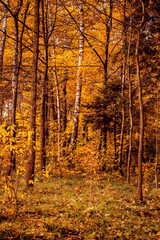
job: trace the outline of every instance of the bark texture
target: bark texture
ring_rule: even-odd
[[[137,77],[138,87],[139,101],[140,119],[140,131],[139,144],[138,161],[138,197],[140,201],[143,201],[143,191],[142,193],[143,176],[142,169],[143,155],[144,129],[144,112],[143,105],[142,88],[142,84],[140,74],[140,70],[139,55],[140,37],[141,30],[144,20],[144,2],[141,0],[142,8],[142,19],[137,29],[137,34],[136,51],[136,55],[135,53],[136,61]]]
[[[84,17],[83,4],[81,0],[79,2],[79,23],[79,31],[80,29],[79,35],[80,33],[79,40],[79,58],[78,63],[77,78],[77,82],[76,93],[74,110],[73,119],[72,131],[71,142],[71,147],[72,151],[75,147],[78,134],[79,117],[81,98],[82,80],[82,70],[81,66],[83,58],[84,46]]]
[[[130,2],[130,23],[129,38],[128,49],[127,58],[128,78],[129,94],[128,99],[129,97],[129,114],[130,122],[129,139],[129,148],[127,164],[127,183],[130,184],[131,180],[130,172],[131,160],[132,144],[132,138],[133,124],[132,107],[132,86],[130,74],[130,50],[131,46],[132,30],[132,7]]]
[[[44,1],[42,1],[42,29],[43,33],[44,51],[44,56],[45,60],[44,73],[42,81],[42,87],[41,106],[41,132],[40,136],[41,148],[41,169],[44,170],[45,170],[46,166],[46,144],[47,122],[46,124],[47,118],[47,113],[46,115],[47,107],[47,95],[48,69],[48,26],[47,22],[48,10],[48,0],[46,3],[46,10],[45,8]]]
[[[16,115],[17,103],[18,87],[19,69],[18,65],[19,65],[18,61],[19,51],[19,30],[18,19],[19,15],[22,5],[22,0],[20,0],[18,3],[18,4],[14,13],[14,42],[13,61],[13,65],[12,84],[12,111],[11,120],[11,124],[13,127],[13,133],[12,140],[13,138],[12,145],[13,149],[11,149],[11,164],[9,172],[10,175],[11,173],[11,171],[16,169],[16,157],[14,148],[16,139]]]
[[[4,52],[6,39],[6,35],[7,21],[7,13],[8,11],[6,7],[4,6],[3,18],[2,25],[2,36],[0,46],[0,82],[2,82],[3,78],[2,80],[3,64]],[[3,112],[3,108],[4,100],[2,97],[0,104],[1,110],[0,110],[1,112],[1,116],[0,116],[2,119]],[[8,7],[8,0],[6,0],[5,3]]]
[[[123,52],[122,67],[122,71],[121,88],[121,95],[122,103],[121,108],[122,106],[121,112],[122,116],[121,125],[120,144],[119,151],[119,170],[122,175],[123,175],[122,166],[122,158],[123,150],[124,132],[125,114],[125,110],[124,95],[126,75],[126,22],[125,24],[126,18],[126,0],[125,0],[123,6],[123,36],[124,34],[123,41]]]
[[[40,0],[35,0],[34,3],[34,34],[33,53],[33,57],[32,72],[32,76],[31,95],[31,103],[30,101],[31,106],[30,113],[31,111],[30,120],[30,129],[31,133],[30,150],[30,155],[28,164],[27,175],[27,189],[33,187],[34,176],[35,170],[35,158],[36,138],[36,109],[37,89],[37,75],[38,63],[38,59],[39,39],[39,8]]]

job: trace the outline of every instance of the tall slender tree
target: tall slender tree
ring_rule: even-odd
[[[52,45],[53,63],[53,72],[55,85],[56,91],[56,98],[57,116],[57,128],[58,132],[57,137],[58,152],[57,157],[57,162],[59,166],[61,154],[61,134],[62,130],[61,123],[61,112],[60,95],[60,91],[58,78],[57,71],[57,67],[56,50],[56,44],[54,34],[54,30],[57,18],[57,11],[58,3],[56,0],[56,7],[54,17],[54,21],[52,21],[51,9],[48,10],[50,10],[49,14],[50,32],[51,37],[52,41]]]
[[[108,7],[104,7],[105,23],[104,21],[106,34],[105,42],[105,46],[104,61],[102,59],[103,67],[103,92],[104,98],[106,97],[105,94],[107,91],[106,91],[108,88],[107,83],[108,85],[108,77],[109,79],[108,72],[108,68],[109,54],[110,36],[111,38],[112,23],[113,5],[113,1],[111,0],[109,0],[109,13],[108,15],[107,8]],[[102,137],[99,138],[103,141],[103,144],[99,144],[99,146],[103,146],[103,150],[104,154],[106,152],[107,142],[106,144],[107,138],[107,132],[106,119],[104,119],[101,129],[100,133]],[[107,103],[105,101],[105,108],[107,107]]]
[[[127,59],[127,68],[128,82],[129,96],[128,94],[129,102],[129,116],[130,122],[129,139],[129,150],[128,154],[127,169],[127,183],[130,184],[131,177],[130,176],[131,157],[132,149],[132,142],[133,128],[133,124],[132,107],[132,91],[131,74],[131,56],[131,48],[132,30],[132,5],[130,1],[130,19],[129,36],[128,46]]]
[[[78,5],[79,15],[79,52],[79,56],[77,74],[77,82],[76,93],[74,109],[73,118],[72,132],[71,141],[71,148],[74,149],[78,135],[78,128],[79,118],[81,99],[82,81],[82,69],[81,65],[83,60],[84,46],[84,19],[83,2],[80,0],[79,1]]]
[[[40,136],[41,140],[41,167],[43,171],[46,167],[46,127],[46,120],[47,100],[47,95],[48,69],[48,39],[49,41],[48,34],[48,1],[44,2],[44,0],[42,0],[42,27],[44,46],[44,55],[45,61],[44,74],[42,82],[42,87],[41,106],[41,132]],[[46,9],[45,7],[46,5]]]
[[[125,86],[126,72],[126,0],[124,0],[123,7],[123,32],[122,30],[123,38],[123,52],[122,65],[122,69],[121,86],[121,91],[122,107],[121,111],[122,115],[121,126],[120,143],[119,150],[119,170],[122,175],[123,175],[122,166],[122,158],[123,148],[124,134],[125,116],[125,110],[124,93]]]
[[[144,4],[143,0],[141,0],[141,5],[142,9],[141,16],[141,21],[137,27],[137,38],[135,55],[136,61],[137,79],[138,87],[139,101],[140,119],[140,133],[139,142],[138,161],[138,197],[140,201],[143,201],[143,194],[142,190],[143,178],[142,166],[143,158],[143,154],[144,136],[144,112],[143,103],[142,86],[142,82],[140,74],[140,68],[139,55],[140,41],[140,37],[144,20],[144,13],[145,9],[144,8]]]
[[[4,79],[2,79],[3,65],[4,52],[6,39],[6,35],[7,21],[7,14],[8,10],[7,7],[4,6],[3,18],[2,27],[2,34],[0,46],[0,81],[2,84],[2,80]],[[1,113],[0,118],[1,116],[1,120],[2,122],[3,108],[4,101],[2,96],[1,103],[0,102],[1,106]],[[6,0],[5,3],[8,7],[8,0]]]
[[[32,73],[32,77],[31,94],[31,98],[30,102],[31,106],[30,113],[31,111],[30,118],[30,129],[31,133],[30,150],[30,155],[28,163],[27,175],[26,184],[27,189],[33,187],[34,176],[35,172],[35,158],[36,138],[36,109],[37,89],[37,73],[38,67],[39,39],[39,12],[40,0],[35,0],[34,3],[34,32],[33,51],[33,56]]]
[[[66,138],[65,133],[67,125],[67,92],[66,90],[68,78],[68,71],[67,67],[64,67],[63,73],[64,73],[63,81],[62,86],[62,111],[63,109],[62,114],[62,135],[63,133],[62,139],[63,137],[62,142],[62,152],[63,156],[65,154],[65,150],[64,149],[66,145]],[[68,44],[67,35],[67,30],[65,27],[64,32],[64,49],[67,49]],[[64,18],[66,21],[67,23],[67,18],[65,8],[64,10]]]
[[[12,111],[11,120],[11,124],[13,127],[13,137],[12,135],[13,140],[12,145],[15,146],[16,136],[16,115],[17,103],[18,85],[19,72],[18,65],[19,46],[19,24],[18,19],[19,15],[23,2],[22,0],[19,0],[15,9],[14,14],[14,45],[13,58],[13,62],[12,81]],[[13,169],[14,171],[16,167],[16,158],[14,149],[12,149],[11,152],[11,164],[9,172],[9,175]]]

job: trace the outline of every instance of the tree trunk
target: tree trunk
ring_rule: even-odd
[[[81,98],[82,80],[82,70],[81,66],[83,58],[84,46],[84,19],[83,4],[81,0],[79,0],[79,22],[80,30],[79,35],[80,33],[79,40],[79,57],[77,75],[77,83],[76,94],[74,110],[73,119],[72,131],[71,142],[71,149],[73,150],[76,146],[76,142],[78,135],[78,133],[79,117]]]
[[[114,168],[116,171],[118,167],[117,164],[117,157],[118,159],[117,152],[117,140],[116,142],[117,138],[117,121],[116,110],[116,106],[115,106],[114,121]]]
[[[122,166],[122,156],[123,150],[124,132],[125,114],[124,96],[125,83],[126,73],[126,22],[125,24],[126,18],[125,14],[126,8],[126,0],[125,0],[123,4],[123,33],[124,37],[123,42],[123,53],[122,72],[121,87],[121,91],[122,107],[121,111],[122,115],[121,126],[120,143],[119,150],[119,170],[121,174],[122,175],[123,175]]]
[[[130,177],[130,172],[131,160],[132,144],[132,135],[133,125],[132,108],[132,88],[130,74],[130,49],[131,45],[132,31],[132,9],[131,9],[132,7],[130,2],[130,29],[129,36],[128,51],[127,60],[128,72],[128,76],[129,92],[129,114],[130,122],[129,139],[129,148],[127,164],[127,182],[129,185],[131,180]]]
[[[52,34],[52,39],[53,49],[52,47],[53,59],[54,63],[53,64],[53,71],[55,84],[56,90],[56,97],[57,113],[57,128],[58,132],[57,139],[58,149],[57,160],[59,166],[61,154],[61,117],[60,100],[60,94],[58,78],[57,74],[56,57],[56,53],[55,48],[56,48],[55,44],[55,40],[53,35],[52,32],[53,32],[54,28],[54,24],[56,20],[56,16],[57,10],[58,9],[56,9],[54,22],[52,25],[52,17],[50,11],[49,14],[50,32],[50,34]],[[57,8],[57,0],[56,2],[56,8]]]
[[[103,66],[103,77],[104,89],[108,88],[107,87],[108,77],[108,63],[109,49],[110,37],[110,33],[112,29],[112,18],[113,4],[112,0],[109,1],[109,7],[110,5],[109,9],[110,11],[109,15],[106,15],[106,24],[105,22],[106,29],[106,33],[105,50],[105,56]],[[103,153],[106,153],[106,148],[107,144],[105,142],[107,141],[105,140],[104,139],[106,139],[106,124],[103,124],[102,128],[101,132],[102,130],[103,143],[103,147],[102,145],[103,151]],[[105,10],[106,12],[106,9]]]
[[[18,23],[17,19],[14,18],[14,44],[13,61],[13,67],[12,84],[12,92],[13,96],[12,101],[12,108],[11,123],[12,127],[13,125],[12,145],[13,149],[11,149],[11,164],[9,172],[10,175],[11,173],[11,171],[16,169],[16,160],[14,146],[15,146],[16,128],[16,116],[17,100],[18,82],[18,67],[17,69],[18,61]]]
[[[103,155],[105,155],[107,151],[107,128],[104,124],[104,128],[103,126],[102,130],[103,144],[103,149],[102,147],[103,151]]]
[[[16,169],[16,162],[15,149],[14,149],[16,142],[15,144],[16,138],[16,117],[17,101],[18,83],[19,72],[18,65],[18,60],[19,48],[18,50],[19,39],[18,35],[19,33],[18,22],[18,18],[20,10],[22,6],[22,0],[21,0],[18,2],[18,6],[16,8],[14,15],[14,42],[13,61],[13,65],[12,84],[12,97],[13,95],[12,102],[12,111],[11,120],[11,124],[13,128],[12,143],[11,156],[11,165],[9,170],[9,174],[11,174],[11,171]]]
[[[66,85],[68,77],[68,72],[66,68],[64,70],[64,76],[62,88],[63,96],[63,108],[62,123],[62,129],[63,133],[65,132],[67,125],[67,102],[66,89]]]
[[[31,106],[30,125],[31,136],[30,147],[30,155],[28,164],[27,175],[27,182],[26,180],[27,189],[33,187],[34,176],[35,168],[35,157],[36,137],[36,108],[37,88],[37,75],[38,63],[38,59],[39,39],[39,8],[40,0],[35,0],[34,5],[34,33],[33,52],[33,57],[32,72],[32,76],[31,95],[31,103],[30,101]]]
[[[68,71],[66,67],[64,67],[64,75],[62,87],[63,101],[62,105],[63,109],[62,120],[62,131],[63,135],[62,142],[62,155],[65,155],[65,149],[64,149],[66,146],[66,138],[65,133],[67,125],[67,95],[66,88],[68,77]],[[67,32],[65,29],[64,34],[64,47],[66,50],[67,46]],[[64,10],[64,18],[66,18],[66,15]]]
[[[61,152],[61,117],[60,102],[60,95],[59,84],[57,74],[56,63],[55,50],[55,46],[53,42],[53,48],[54,64],[53,70],[55,83],[56,90],[57,110],[57,119],[58,135],[58,142],[57,140],[58,146],[58,156],[57,154],[58,159],[58,163],[60,162]],[[53,38],[52,40],[54,41]]]
[[[2,84],[2,79],[3,65],[4,49],[5,48],[6,36],[7,20],[7,13],[8,11],[6,7],[4,6],[3,20],[2,25],[2,35],[0,47],[0,81]],[[4,101],[2,97],[1,102],[1,119],[3,115],[3,107]],[[8,7],[8,0],[6,0],[5,3]]]
[[[44,170],[45,170],[46,166],[46,118],[47,118],[46,114],[46,110],[47,90],[48,72],[48,26],[47,22],[48,10],[48,3],[47,1],[46,10],[46,15],[45,17],[44,6],[44,1],[42,0],[42,22],[43,34],[43,38],[45,50],[44,49],[45,61],[44,74],[42,82],[42,87],[41,106],[41,132],[40,136],[41,148],[41,169]]]
[[[159,115],[159,94],[160,84],[158,85],[157,94],[157,109],[156,124],[156,155],[155,170],[155,177],[156,187],[156,191],[158,191],[158,149],[159,151],[158,146],[158,129]]]
[[[135,55],[136,59],[137,79],[138,85],[139,102],[140,118],[140,131],[139,144],[138,161],[138,199],[141,201],[143,201],[143,195],[142,191],[143,177],[142,169],[143,155],[143,148],[144,130],[144,112],[143,107],[142,90],[142,85],[140,75],[140,71],[139,56],[139,52],[140,38],[141,28],[144,21],[144,5],[143,1],[141,1],[142,7],[142,19],[137,29],[137,34],[136,51]]]
[[[100,152],[102,148],[102,128],[100,128],[99,131],[99,138],[97,150]]]
[[[104,86],[105,88],[108,81],[108,54],[110,39],[110,33],[112,29],[112,19],[113,5],[113,1],[111,0],[109,2],[110,6],[109,8],[110,12],[108,16],[107,14],[106,17],[107,19],[105,24],[106,26],[106,34],[105,49],[105,57],[103,66],[104,68]]]

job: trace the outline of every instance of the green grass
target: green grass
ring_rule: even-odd
[[[58,239],[78,240],[79,239],[89,240],[96,239],[150,239],[157,240],[160,236],[156,233],[160,232],[160,195],[153,190],[151,191],[144,189],[144,203],[140,204],[137,200],[137,190],[135,186],[128,186],[122,179],[116,182],[109,182],[104,179],[89,179],[81,177],[54,177],[46,180],[46,182],[39,181],[35,183],[35,186],[32,192],[27,192],[23,198],[19,197],[19,204],[18,215],[15,220],[11,219],[13,206],[11,202],[7,201],[7,196],[0,194],[0,206],[1,210],[0,217],[0,240],[9,239]],[[20,197],[23,190],[21,186],[19,193]]]

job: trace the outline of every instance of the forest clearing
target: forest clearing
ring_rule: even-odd
[[[18,202],[17,211],[17,216],[14,220],[15,203],[15,199],[10,200],[1,193],[0,198],[0,206],[1,210],[0,217],[0,239],[24,239],[28,240],[33,239],[64,239],[69,240],[88,239],[92,240],[115,239],[141,239],[145,240],[152,239],[160,239],[160,209],[159,202],[160,196],[150,184],[145,184],[144,190],[145,200],[143,203],[137,201],[136,183],[131,186],[127,185],[122,178],[116,177],[114,181],[111,175],[109,181],[105,175],[101,178],[84,176],[74,176],[56,177],[47,178],[44,176],[42,182],[37,179],[33,192],[24,192],[23,187],[23,180],[21,183],[17,198]]]
[[[160,239],[160,204],[159,175],[160,169],[160,118],[159,113],[160,95],[160,43],[160,0],[23,0],[0,0],[0,239],[103,239]]]

